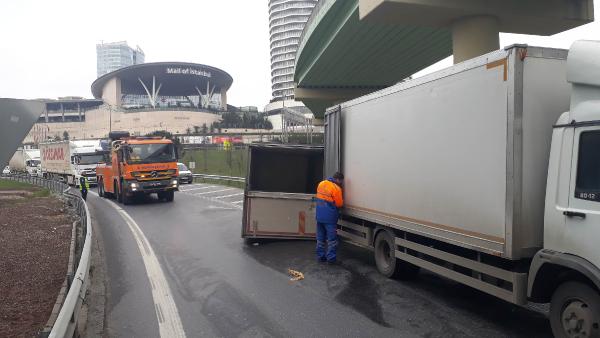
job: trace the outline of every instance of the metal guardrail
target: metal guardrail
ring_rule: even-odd
[[[194,179],[198,178],[199,179],[209,179],[211,180],[235,182],[245,183],[245,178],[243,177],[222,176],[217,175],[201,174],[193,174]]]
[[[92,225],[89,211],[86,203],[80,196],[71,193],[68,185],[62,182],[32,176],[11,174],[7,175],[2,174],[0,178],[31,184],[46,188],[53,192],[62,196],[67,199],[68,203],[76,212],[80,219],[81,233],[81,238],[83,238],[83,246],[80,241],[76,241],[75,254],[73,261],[75,265],[70,271],[67,276],[67,283],[68,291],[57,316],[47,337],[60,338],[73,337],[80,319],[79,313],[84,301],[89,281],[89,271],[91,259],[92,237]],[[71,275],[73,270],[75,275]]]

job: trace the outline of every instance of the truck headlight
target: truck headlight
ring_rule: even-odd
[[[138,184],[134,182],[132,182],[131,184],[130,182],[130,187],[133,189],[138,188]]]
[[[177,179],[173,179],[172,182],[171,182],[174,187],[177,187],[178,183],[178,180]]]

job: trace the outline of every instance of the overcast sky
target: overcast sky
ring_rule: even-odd
[[[108,42],[125,40],[132,46],[139,45],[146,53],[146,62],[171,61],[193,62],[218,67],[229,73],[235,80],[228,94],[229,103],[236,106],[253,105],[262,110],[271,98],[270,81],[270,66],[267,0],[170,0],[166,1],[110,0],[91,1],[85,0],[0,0],[0,97],[37,98],[55,98],[59,96],[75,96],[92,97],[90,86],[96,78],[96,44],[102,41]]]
[[[171,0],[167,1],[149,0],[102,0],[98,1],[76,0],[1,0],[0,8],[0,97],[35,98],[55,98],[61,96],[76,96],[91,97],[90,86],[96,77],[96,43],[126,40],[131,46],[139,45],[146,53],[146,62],[177,61],[201,63],[221,68],[232,75],[234,82],[228,94],[229,103],[235,105],[253,105],[262,109],[271,98],[268,29],[268,0]],[[551,37],[535,37],[502,33],[501,44],[526,43],[533,45],[567,48],[576,39],[600,39],[600,21]],[[425,71],[427,72],[451,65],[452,61],[447,59]],[[600,4],[596,4],[596,17],[600,19]]]

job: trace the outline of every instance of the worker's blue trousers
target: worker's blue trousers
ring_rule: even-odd
[[[337,224],[317,223],[317,233],[316,231],[317,243],[316,250],[317,258],[321,261],[326,261],[332,262],[336,261],[336,252],[338,244],[337,235]]]

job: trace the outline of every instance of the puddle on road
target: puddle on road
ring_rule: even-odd
[[[293,267],[305,273],[306,283],[315,281],[326,284],[325,290],[317,290],[325,293],[336,301],[355,310],[379,325],[385,327],[392,327],[384,319],[383,311],[378,299],[379,288],[376,283],[366,275],[358,271],[349,263],[343,263],[338,266],[329,266],[325,264],[316,262],[314,255],[314,242],[306,241],[280,240],[266,240],[255,246],[250,244],[244,246],[244,251],[258,262],[275,270],[287,273],[288,267]],[[339,251],[340,256],[347,257],[357,257],[366,254],[353,248],[348,248],[344,244]],[[318,287],[315,283],[305,287]],[[351,251],[351,254],[346,251]]]
[[[385,327],[392,327],[385,321],[382,309],[378,301],[378,296],[379,290],[376,284],[367,276],[356,271],[350,267],[344,265],[342,266],[351,273],[349,282],[343,290],[334,297],[339,302],[354,309],[367,317],[374,322]]]

